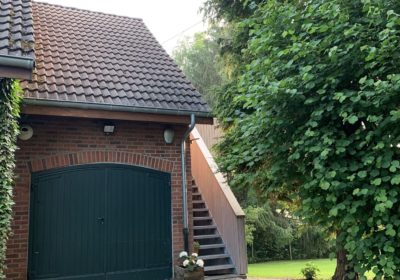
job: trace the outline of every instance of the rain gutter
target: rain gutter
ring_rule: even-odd
[[[9,67],[20,68],[30,70],[34,68],[35,62],[33,58],[23,57],[12,56],[6,55],[0,55],[0,65],[2,66]]]
[[[175,115],[186,116],[191,115],[195,115],[198,117],[203,117],[208,118],[212,116],[211,113],[206,112],[185,110],[168,109],[164,109],[145,107],[138,107],[119,105],[104,104],[92,103],[78,102],[62,101],[50,100],[36,99],[24,98],[23,103],[27,105],[46,106],[68,108],[72,108],[88,110],[100,110],[113,111],[128,112],[147,113],[154,114]]]

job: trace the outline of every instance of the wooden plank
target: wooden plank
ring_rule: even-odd
[[[228,203],[233,212],[237,216],[245,216],[245,214],[227,183],[225,178],[223,174],[219,172],[218,167],[214,160],[214,159],[209,150],[205,144],[202,137],[196,127],[191,133],[191,138],[197,140],[192,143],[191,147],[192,159],[192,173],[195,178],[197,187],[199,188],[201,193],[204,195],[203,187],[208,187],[210,186],[200,184],[206,176],[210,177],[205,182],[213,183],[217,189],[221,190],[221,193],[225,199]],[[197,166],[199,170],[203,170],[203,172],[197,174],[202,178],[197,178],[194,174],[198,171],[193,169]],[[203,197],[208,206],[209,205],[209,201]]]
[[[216,119],[214,119],[214,125],[206,124],[197,124],[196,127],[206,145],[209,150],[211,150],[214,145],[219,142],[223,135],[222,129],[220,129],[218,123]]]
[[[63,117],[86,118],[95,119],[118,120],[138,121],[147,122],[182,124],[190,124],[190,116],[165,115],[163,114],[138,113],[134,112],[112,111],[93,109],[84,109],[61,107],[56,107],[37,105],[28,105],[24,104],[21,109],[22,114],[30,115],[51,116]],[[197,118],[195,123],[205,124],[209,124],[213,122],[213,118]]]

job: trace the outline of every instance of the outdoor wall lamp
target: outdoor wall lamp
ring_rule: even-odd
[[[168,144],[172,144],[174,139],[175,132],[174,131],[171,127],[167,127],[166,129],[165,127],[163,134],[165,143]]]
[[[20,128],[20,134],[18,136],[19,139],[22,140],[29,140],[33,135],[33,129],[30,125],[26,124],[22,124]]]
[[[107,124],[104,124],[103,130],[106,135],[109,135],[114,133],[115,129],[115,125],[110,123],[105,123]]]

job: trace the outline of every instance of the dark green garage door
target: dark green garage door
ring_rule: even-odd
[[[171,242],[171,195],[169,174],[143,168],[110,164],[98,164],[81,166],[34,174],[32,178],[29,273],[30,279],[72,279],[99,280],[103,279],[116,280],[162,280],[171,278],[172,253]]]

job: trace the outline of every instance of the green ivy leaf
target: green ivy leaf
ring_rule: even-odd
[[[391,179],[391,183],[392,185],[396,185],[400,184],[400,175],[396,175]]]
[[[326,181],[322,181],[320,184],[321,189],[326,190],[328,190],[330,186],[330,183]]]
[[[373,180],[372,179],[371,184],[377,186],[381,185],[382,181],[382,179],[381,178],[377,178]]]
[[[396,172],[396,170],[400,168],[400,162],[396,160],[394,161],[391,162],[390,170],[389,168],[390,172],[394,172],[392,173]]]
[[[358,121],[358,117],[354,115],[352,117],[351,115],[348,119],[348,121],[350,124],[354,124]]]
[[[330,210],[329,213],[330,216],[337,216],[338,214],[338,209],[336,208],[334,208]]]
[[[360,171],[356,174],[361,178],[365,178],[367,176],[367,172],[365,171]]]
[[[391,229],[386,230],[385,234],[386,232],[386,236],[387,235],[391,237],[395,237],[396,235],[396,231],[395,230],[391,228]]]

